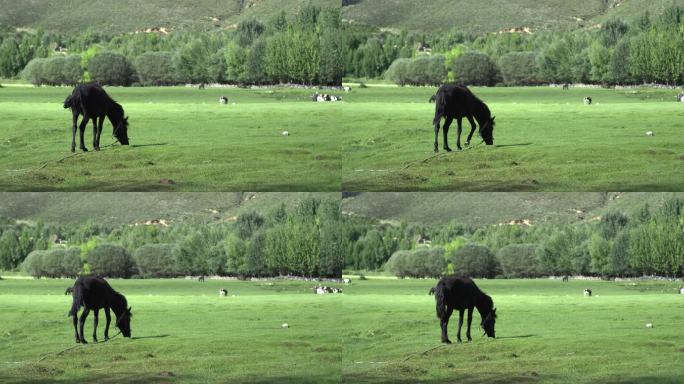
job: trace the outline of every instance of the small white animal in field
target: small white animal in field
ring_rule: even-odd
[[[344,278],[343,280],[344,284],[351,284],[351,279],[349,278]]]
[[[284,131],[283,130],[282,135],[286,137],[289,136],[289,131]]]
[[[684,295],[684,287],[680,287],[679,292],[680,294]]]
[[[652,131],[647,131],[646,133],[646,137],[647,136],[651,137],[654,136],[654,132]]]
[[[221,288],[219,291],[220,296],[227,296],[228,292],[225,288]]]
[[[284,329],[285,329],[289,328],[289,324],[288,323],[284,323],[280,326]]]
[[[653,328],[653,324],[651,323],[647,323],[646,326],[646,328]]]
[[[587,297],[591,297],[592,295],[592,290],[587,288],[587,289],[584,290],[584,296]]]

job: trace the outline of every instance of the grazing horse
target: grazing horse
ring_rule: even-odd
[[[89,120],[93,120],[93,146],[96,151],[100,151],[100,138],[105,117],[107,117],[113,126],[113,134],[122,145],[129,145],[129,139],[127,135],[128,123],[128,118],[124,116],[124,111],[121,105],[116,102],[106,93],[102,87],[96,84],[83,84],[77,86],[64,102],[64,109],[70,108],[72,112],[72,144],[71,151],[75,152],[76,143],[75,140],[78,116],[83,114],[83,119],[79,127],[80,131],[80,149],[85,152],[88,151],[84,144],[84,132]]]
[[[565,275],[564,277],[563,275],[562,282],[568,282],[569,280],[569,276]]]
[[[562,86],[562,90],[569,90],[569,85],[568,83],[564,83]]]
[[[466,334],[468,341],[472,341],[470,333],[471,327],[473,308],[477,308],[482,320],[481,325],[487,336],[494,338],[495,334],[496,309],[494,308],[492,299],[478,288],[472,279],[468,277],[454,276],[448,276],[441,279],[435,288],[436,311],[440,322],[442,335],[440,340],[444,343],[451,343],[447,335],[447,327],[449,319],[454,309],[459,310],[459,318],[457,338],[458,342],[461,342],[461,329],[463,322],[464,311],[468,309],[468,321]]]
[[[434,151],[438,153],[438,136],[441,119],[445,117],[445,123],[443,128],[444,148],[447,151],[451,151],[448,145],[447,137],[449,128],[454,118],[457,119],[458,128],[457,133],[457,148],[461,151],[460,137],[462,129],[461,123],[463,116],[467,118],[471,125],[471,130],[465,144],[469,145],[476,127],[475,119],[479,125],[479,134],[487,145],[493,145],[493,131],[495,123],[488,106],[473,94],[466,86],[459,84],[447,84],[440,87],[435,97],[435,115],[433,122],[435,136]]]
[[[132,316],[131,312],[131,308],[127,306],[127,301],[124,296],[113,289],[104,278],[97,276],[82,276],[77,279],[73,287],[73,300],[72,307],[69,314],[73,319],[73,324],[77,343],[87,343],[84,336],[84,325],[90,310],[94,310],[94,321],[93,340],[97,342],[96,330],[97,330],[99,310],[104,308],[106,319],[105,336],[105,340],[109,339],[108,334],[111,319],[110,314],[110,308],[113,310],[117,318],[115,325],[125,337],[131,337],[130,320]],[[84,308],[80,318],[80,334],[77,326],[77,318],[80,307]]]

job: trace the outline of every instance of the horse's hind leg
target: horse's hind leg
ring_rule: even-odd
[[[101,116],[98,122],[97,137],[97,150],[101,149],[100,148],[100,140],[103,128],[104,118],[104,116]]]
[[[452,151],[448,145],[448,133],[450,126],[453,121],[453,118],[449,117],[447,117],[445,123],[443,127],[443,132],[444,148],[447,152],[451,152]]]
[[[440,322],[442,334],[441,341],[444,343],[451,344],[451,342],[448,338],[447,331],[447,327],[449,319],[453,311],[453,309],[447,306],[447,308],[446,313],[444,318],[440,318]]]
[[[108,332],[111,320],[110,311],[109,307],[104,309],[106,320],[106,325],[104,334],[105,340],[105,341],[109,339],[108,334]]]
[[[79,335],[77,323],[78,314],[77,312],[72,316],[74,329],[76,342],[79,343],[81,342]]]
[[[468,310],[467,325],[467,329],[466,334],[468,342],[472,341],[471,334],[471,326],[473,314],[473,308],[469,308]]]
[[[97,118],[93,118],[92,120],[93,126],[93,140],[92,144],[95,151],[99,151],[99,147],[97,139],[98,125],[97,127],[98,120]]]
[[[467,140],[465,144],[466,146],[470,145],[471,140],[473,135],[476,128],[476,125],[472,117],[470,116],[467,117],[467,118],[471,126],[471,130],[468,136]]]
[[[434,141],[434,152],[437,153],[438,151],[438,136],[440,128],[440,122],[441,118],[438,120],[436,119],[433,125],[434,125],[435,140]]]
[[[458,150],[462,150],[461,144],[460,142],[460,138],[462,131],[462,117],[458,117],[460,118],[457,118],[457,146]]]
[[[76,142],[76,136],[77,126],[78,114],[74,113],[73,112],[72,132],[72,139],[71,152],[75,152]]]
[[[85,116],[84,117],[79,127],[80,133],[80,149],[85,152],[87,152],[88,151],[84,144],[84,134],[89,118]]]
[[[84,326],[85,322],[90,310],[88,308],[84,307],[84,309],[79,320],[80,334],[80,342],[85,344],[87,342],[84,337]]]
[[[459,311],[459,318],[457,336],[457,340],[460,344],[462,342],[461,335],[461,330],[463,322],[464,310],[462,309],[460,310]]]
[[[98,343],[97,336],[97,329],[99,317],[99,309],[95,309],[93,312],[94,316],[94,321],[93,338],[94,342]]]

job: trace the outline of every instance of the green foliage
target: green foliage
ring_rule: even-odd
[[[537,250],[538,246],[535,244],[511,244],[500,249],[497,253],[497,258],[501,266],[504,275],[508,278],[528,278],[541,276],[537,269],[538,265],[537,258]]]
[[[492,86],[502,81],[501,72],[497,64],[487,55],[479,52],[470,51],[458,56],[449,66],[454,75],[455,81],[469,85]]]
[[[495,255],[485,246],[474,244],[468,244],[449,254],[449,261],[454,267],[454,271],[456,274],[473,277],[477,277],[492,278],[498,275],[501,267]]]
[[[175,69],[173,65],[173,52],[148,52],[136,57],[134,64],[139,83],[146,86],[151,86],[172,85],[177,83],[175,76]]]
[[[126,249],[120,246],[112,244],[100,244],[88,252],[87,257],[87,262],[92,273],[98,275],[106,277],[118,277],[125,278],[129,277],[133,274],[134,262],[131,256]]]
[[[121,54],[113,52],[101,52],[92,57],[88,63],[88,71],[92,80],[97,83],[104,85],[126,86],[131,84],[134,79],[134,71],[133,67],[126,57]]]
[[[386,75],[388,79],[401,86],[408,85],[424,85],[437,86],[446,80],[447,72],[445,65],[445,59],[442,55],[427,56],[423,55],[412,59],[397,59],[388,69]]]
[[[499,64],[504,82],[508,85],[534,85],[542,82],[539,76],[539,68],[537,60],[538,53],[534,52],[511,52],[504,55],[499,59]]]
[[[21,76],[26,80],[37,86],[44,85],[74,85],[80,82],[83,76],[83,70],[81,66],[81,60],[79,56],[58,56],[46,59],[35,59],[28,63]]]
[[[433,248],[421,247],[411,251],[397,251],[390,257],[386,264],[386,269],[397,277],[403,278],[407,277],[420,278],[437,278],[443,275],[446,269],[447,265],[444,255],[445,253],[444,249],[439,247]]]
[[[22,270],[26,273],[36,278],[46,277],[53,278],[61,278],[59,277],[72,278],[77,277],[83,267],[80,257],[80,248],[56,248],[43,251],[39,250],[31,252],[26,258],[22,264]]]
[[[176,244],[148,244],[137,248],[133,254],[138,273],[141,277],[152,278],[158,278],[173,277],[177,275],[175,261],[175,254],[178,250]]]

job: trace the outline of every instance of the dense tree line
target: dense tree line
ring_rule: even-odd
[[[339,227],[344,218],[340,216],[339,201],[306,198],[290,209],[282,205],[270,212],[249,211],[238,216],[234,223],[178,223],[167,227],[152,225],[100,226],[90,222],[80,225],[47,226],[39,222],[32,225],[6,220],[0,222],[0,270],[22,270],[37,277],[71,277],[81,273],[93,273],[115,277],[169,277],[187,275],[222,275],[242,278],[287,275],[314,277],[340,277],[343,261]]]
[[[336,8],[322,8],[307,4],[289,21],[283,12],[271,20],[263,21],[249,19],[239,24],[235,30],[209,32],[184,30],[168,33],[144,33],[110,36],[89,32],[79,36],[62,36],[40,32],[36,35],[25,32],[0,32],[0,77],[15,77],[21,74],[27,80],[37,85],[68,85],[83,81],[93,81],[114,85],[169,85],[187,83],[273,84],[284,83],[340,85],[343,74],[344,45],[340,29],[340,10]],[[81,58],[80,74],[70,70],[68,77],[62,75],[66,70],[63,63],[51,59],[63,56],[65,51],[72,56]]]
[[[599,221],[568,224],[542,224],[529,227],[514,225],[499,225],[473,228],[453,222],[439,227],[416,224],[403,224],[399,226],[380,225],[362,220],[344,222],[342,228],[342,246],[345,250],[345,268],[352,270],[387,270],[400,277],[429,277],[449,273],[455,273],[483,277],[536,277],[554,275],[631,276],[649,275],[684,276],[684,201],[675,198],[666,201],[662,207],[653,210],[646,204],[632,216],[615,210],[600,217]],[[441,263],[435,260],[436,253],[442,258]]]

